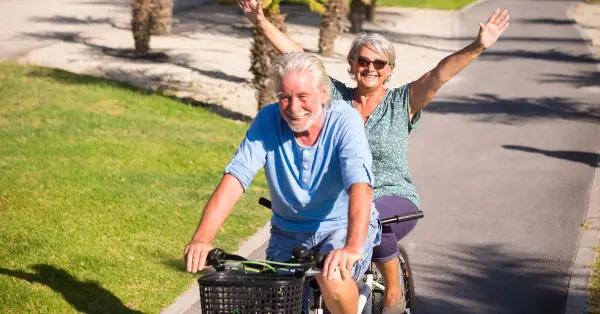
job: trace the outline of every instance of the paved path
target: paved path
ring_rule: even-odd
[[[473,33],[477,21],[494,7],[507,7],[511,12],[512,25],[500,42],[441,92],[441,97],[429,107],[412,141],[410,161],[421,196],[426,217],[407,241],[414,266],[419,313],[560,313],[564,311],[570,267],[578,241],[579,227],[585,216],[593,176],[598,167],[600,147],[600,88],[597,75],[598,64],[589,54],[584,41],[566,14],[573,2],[561,1],[519,1],[485,1],[464,12],[457,38],[447,39],[461,41]]]

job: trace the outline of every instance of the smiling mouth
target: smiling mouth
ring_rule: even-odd
[[[288,115],[288,118],[291,120],[295,121],[300,120],[309,116],[309,114],[307,113],[303,114],[297,115]]]
[[[363,77],[369,79],[375,79],[379,77],[377,74],[371,74],[365,73],[360,75]]]

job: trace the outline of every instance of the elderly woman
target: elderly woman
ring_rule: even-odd
[[[480,23],[478,35],[472,43],[445,58],[434,68],[409,84],[395,88],[387,88],[385,84],[389,79],[395,67],[395,53],[393,45],[385,38],[377,34],[361,34],[356,37],[347,56],[350,76],[357,82],[355,89],[331,78],[331,98],[345,100],[360,112],[365,124],[366,131],[373,157],[373,171],[375,176],[374,201],[382,219],[398,214],[416,211],[419,205],[419,200],[408,169],[407,157],[408,137],[423,109],[430,103],[442,86],[492,45],[509,26],[509,16],[507,10],[496,9],[485,24]],[[398,280],[399,263],[397,257],[397,242],[414,228],[416,222],[410,222],[383,229],[382,243],[373,250],[373,258],[383,275],[386,287],[385,303],[384,313],[403,313],[404,301]],[[302,47],[286,36],[265,18],[257,0],[236,0],[246,16],[271,42],[279,52],[304,51]]]

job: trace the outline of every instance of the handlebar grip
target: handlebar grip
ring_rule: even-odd
[[[260,197],[258,201],[259,204],[267,208],[271,209],[272,204],[271,201],[266,198],[262,197]]]
[[[223,249],[217,248],[213,248],[208,254],[206,260],[206,265],[214,267],[217,267],[221,265],[226,261],[244,261],[247,259],[238,255],[226,253]]]

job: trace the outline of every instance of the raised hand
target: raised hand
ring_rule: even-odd
[[[498,7],[492,14],[488,20],[485,24],[480,23],[480,28],[478,36],[477,41],[482,47],[486,49],[493,45],[497,41],[500,36],[510,25],[509,20],[510,17],[507,10],[505,9],[501,11]]]
[[[255,25],[264,20],[265,19],[262,8],[262,0],[235,0],[237,4],[242,10],[245,16]]]

